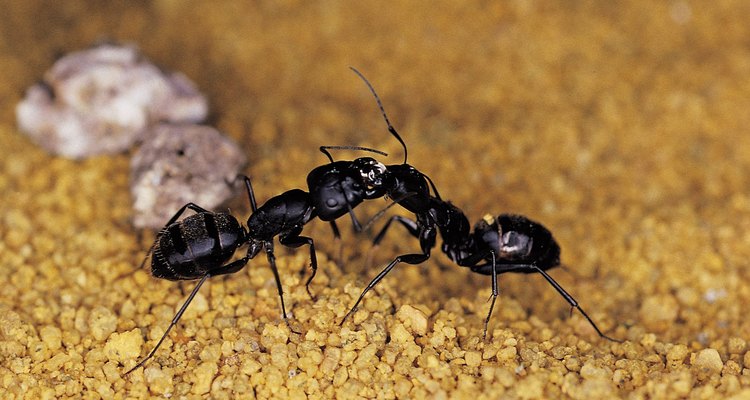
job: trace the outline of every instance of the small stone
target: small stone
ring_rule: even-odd
[[[233,141],[223,136],[215,129],[207,126],[191,125],[171,125],[163,124],[153,127],[147,134],[147,138],[131,160],[131,190],[135,215],[133,221],[135,226],[159,229],[185,204],[192,202],[206,209],[211,210],[223,203],[234,193],[232,184],[247,159]]]
[[[500,362],[508,361],[512,361],[516,359],[517,355],[517,348],[515,347],[504,347],[499,350],[496,355],[497,360]]]
[[[729,339],[727,348],[730,354],[741,354],[745,351],[746,347],[746,342],[744,339],[737,337],[733,337]]]
[[[407,330],[402,323],[397,322],[391,329],[390,336],[394,343],[402,344],[411,343],[414,341],[414,338]]]
[[[424,336],[427,332],[428,326],[428,318],[422,311],[409,305],[402,305],[396,313],[396,318],[400,320],[404,325],[405,327],[410,328],[413,333],[420,336]]]
[[[670,368],[677,368],[682,365],[685,359],[689,353],[687,346],[683,344],[678,344],[669,349],[666,355],[667,365]]]
[[[464,358],[466,362],[466,365],[470,367],[477,367],[480,365],[482,357],[481,358],[481,353],[477,351],[467,351]]]
[[[117,326],[118,318],[111,310],[100,306],[93,309],[89,315],[88,322],[89,328],[92,335],[95,339],[100,341],[105,339],[114,332]]]
[[[166,74],[146,59],[135,47],[106,44],[67,55],[58,60],[44,76],[44,81],[29,88],[24,99],[18,105],[16,111],[19,128],[50,153],[76,159],[97,155],[125,151],[142,138],[144,129],[156,121],[183,122],[201,122],[206,118],[208,109],[206,100],[186,77],[178,73]]]
[[[218,370],[218,365],[214,362],[204,362],[193,370],[195,376],[193,380],[193,385],[190,391],[194,394],[205,394],[209,392],[211,388],[211,384]]]
[[[723,367],[723,363],[717,349],[708,348],[698,352],[692,364],[696,368],[704,372],[711,373],[720,373]]]
[[[50,326],[45,326],[40,329],[40,336],[42,340],[45,344],[49,350],[53,351],[58,350],[62,347],[62,335],[61,331],[58,327]]]
[[[149,386],[149,388],[153,393],[161,395],[170,395],[174,390],[174,375],[170,369],[166,369],[154,367],[149,367],[144,370],[144,376]]]
[[[596,379],[600,379],[605,380],[611,375],[610,372],[605,369],[598,366],[593,362],[589,361],[589,362],[584,363],[580,370],[580,373],[583,378],[589,380]]]
[[[679,305],[674,297],[666,295],[654,295],[646,298],[642,304],[640,310],[641,321],[648,329],[656,331],[664,331],[670,327],[678,315],[679,309]]]
[[[134,329],[128,332],[120,333],[115,332],[111,334],[104,347],[104,352],[110,360],[116,361],[121,363],[125,361],[131,361],[137,358],[140,354],[144,341],[140,329]]]

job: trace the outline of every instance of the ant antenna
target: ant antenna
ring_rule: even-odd
[[[362,73],[355,68],[350,66],[350,69],[356,73],[364,82],[368,87],[371,92],[375,98],[382,115],[388,127],[388,131],[400,142],[404,150],[404,164],[408,163],[407,162],[407,154],[408,152],[405,143],[390,122],[387,116],[381,101],[375,90],[368,80],[364,76]]]
[[[353,150],[370,152],[382,155],[387,157],[389,155],[382,151],[375,149],[365,147],[357,146],[320,146],[319,150],[328,157],[331,163],[334,162],[333,158],[328,151],[329,149],[334,150]]]

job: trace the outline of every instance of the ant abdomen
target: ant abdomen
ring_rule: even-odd
[[[476,224],[474,232],[474,242],[479,248],[478,252],[482,252],[482,248],[493,251],[499,264],[503,265],[498,272],[513,271],[511,272],[532,273],[537,272],[535,268],[527,267],[532,264],[545,271],[560,264],[560,248],[549,230],[542,225],[521,215],[509,214],[502,214],[497,217],[486,216]],[[491,275],[491,264],[479,269],[474,272]]]
[[[244,243],[245,239],[244,231],[235,217],[225,213],[201,212],[185,218],[181,221],[173,223],[164,228],[153,251],[151,266],[151,271],[154,277],[170,280],[185,280],[198,279],[215,269],[219,268],[231,258],[238,247]]]

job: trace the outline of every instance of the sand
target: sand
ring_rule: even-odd
[[[499,5],[407,2],[382,4],[269,2],[152,2],[99,5],[70,2],[52,4],[33,1],[7,3],[0,21],[0,149],[0,398],[357,398],[651,398],[750,398],[748,259],[750,255],[750,112],[749,6],[740,0],[708,5],[686,1],[609,3],[504,2]],[[123,376],[156,342],[195,283],[159,281],[138,268],[155,235],[132,227],[128,177],[129,153],[74,162],[42,152],[17,130],[13,110],[26,88],[39,79],[59,54],[81,49],[101,39],[135,43],[158,65],[187,74],[210,99],[212,124],[240,143],[250,160],[247,169],[260,201],[294,187],[305,187],[306,173],[326,160],[316,149],[321,145],[373,146],[392,154],[386,162],[401,163],[401,147],[389,136],[371,95],[348,67],[357,66],[379,91],[389,115],[409,146],[409,162],[434,180],[443,196],[462,208],[473,223],[487,213],[520,212],[548,226],[562,247],[563,268],[550,271],[607,334],[625,342],[604,341],[539,275],[504,275],[486,341],[481,338],[491,280],[456,266],[437,249],[424,265],[397,267],[366,299],[362,307],[341,327],[339,322],[369,280],[394,256],[415,251],[419,244],[395,228],[365,265],[372,231],[360,235],[343,228],[344,263],[336,264],[337,246],[326,224],[314,221],[306,229],[319,247],[320,268],[309,299],[304,287],[307,250],[276,249],[294,334],[281,318],[273,277],[262,254],[236,275],[210,279],[154,358],[128,376]],[[240,192],[230,209],[243,221],[250,211]],[[388,203],[377,201],[357,211],[364,221]]]

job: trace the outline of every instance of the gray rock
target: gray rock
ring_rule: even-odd
[[[246,158],[235,143],[212,127],[196,125],[177,125],[161,124],[150,129],[141,147],[134,155],[131,161],[131,192],[134,202],[134,215],[133,222],[135,226],[159,229],[186,203],[192,202],[204,208],[212,210],[226,201],[234,192],[231,184],[246,162]]]
[[[99,154],[116,153],[129,149],[135,142],[141,139],[144,131],[148,126],[161,121],[199,123],[205,119],[208,111],[206,99],[184,75],[177,73],[165,73],[149,62],[133,47],[111,45],[107,44],[67,55],[56,62],[44,77],[44,81],[29,88],[24,99],[18,105],[16,111],[19,128],[50,153],[76,159],[83,158]]]

